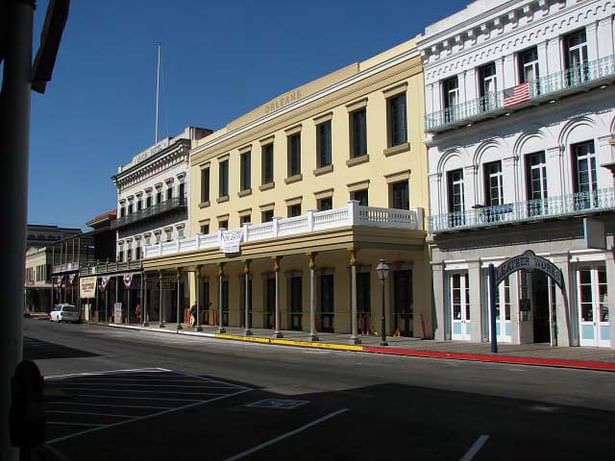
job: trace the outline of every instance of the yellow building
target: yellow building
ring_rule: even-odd
[[[363,62],[353,64],[286,93],[248,113],[206,138],[193,142],[190,158],[190,237],[146,246],[143,267],[153,278],[175,277],[179,269],[190,283],[190,306],[198,296],[202,323],[218,325],[221,312],[224,327],[265,328],[272,328],[278,337],[282,330],[304,330],[316,339],[321,331],[349,333],[354,343],[358,334],[380,334],[382,291],[376,268],[380,258],[385,258],[391,270],[384,284],[387,333],[429,338],[433,332],[431,279],[423,211],[428,205],[427,160],[423,137],[424,104],[422,62],[413,39]],[[149,296],[157,296],[155,288]]]

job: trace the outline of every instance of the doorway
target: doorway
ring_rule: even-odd
[[[535,343],[550,343],[549,320],[549,293],[547,276],[544,272],[533,271],[531,275],[532,283],[531,289],[533,317],[533,334]]]

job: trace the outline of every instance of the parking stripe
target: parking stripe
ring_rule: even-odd
[[[172,388],[176,387],[183,388],[211,389],[233,389],[233,387],[225,386],[210,386],[194,385],[156,384],[117,383],[113,382],[76,382],[72,381],[70,385],[89,386],[93,385],[112,386],[149,387]]]
[[[156,400],[170,401],[193,402],[197,402],[201,400],[195,399],[168,398],[145,397],[129,396],[107,395],[103,395],[99,394],[95,395],[91,394],[77,394],[76,397],[92,398],[115,399],[145,400],[155,401]]]
[[[482,435],[478,437],[478,438],[466,453],[459,461],[471,461],[476,455],[489,438],[489,435]]]
[[[135,405],[117,404],[96,403],[84,402],[78,402],[56,401],[51,401],[47,404],[62,405],[87,406],[110,407],[132,408],[143,409],[169,409],[174,407],[164,406]]]
[[[135,393],[150,394],[170,394],[193,395],[211,395],[215,396],[220,395],[225,395],[218,392],[194,392],[172,391],[148,390],[119,389],[99,388],[90,388],[74,387],[62,386],[57,388],[61,390],[76,391],[92,391],[99,392],[97,391],[110,392]]]
[[[98,428],[105,425],[99,424],[85,423],[73,422],[69,422],[51,421],[47,421],[46,424],[55,425],[61,425],[82,426],[86,426]]]
[[[77,411],[59,410],[46,410],[46,413],[63,414],[79,415],[96,416],[110,417],[125,418],[131,418],[135,415],[127,415],[115,414],[103,413],[81,412]]]

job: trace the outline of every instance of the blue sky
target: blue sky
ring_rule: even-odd
[[[193,125],[216,129],[277,95],[353,62],[363,60],[423,32],[425,26],[463,8],[468,2],[464,0],[453,0],[426,2],[383,0],[313,0],[309,2],[243,0],[239,1],[157,0],[73,0],[53,77],[44,96],[33,92],[30,154],[28,222],[86,228],[85,222],[102,212],[115,207],[116,192],[110,177],[134,155],[154,143],[156,42],[162,42],[162,76],[160,130],[161,137],[178,134],[185,126]],[[39,0],[34,41],[36,50],[47,1]]]

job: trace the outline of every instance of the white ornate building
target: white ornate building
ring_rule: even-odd
[[[210,134],[212,130],[195,127],[188,127],[176,137],[167,137],[134,156],[130,162],[119,167],[117,174],[112,177],[117,190],[117,218],[113,225],[117,231],[117,261],[124,264],[128,269],[127,273],[141,274],[142,249],[146,245],[185,238],[188,232],[189,168],[189,153],[192,141],[200,139]],[[151,313],[151,320],[176,321],[176,308],[163,310],[165,319],[158,319],[159,305]],[[175,303],[180,297],[168,290],[165,297],[167,305]],[[135,285],[139,287],[138,299],[141,300],[140,290],[144,287],[139,279]],[[168,282],[165,286],[171,287],[176,285]],[[126,298],[120,294],[119,299]]]
[[[419,45],[424,57],[427,143],[429,160],[430,208],[429,226],[431,237],[437,339],[486,341],[490,338],[486,268],[490,262],[497,266],[507,258],[531,250],[557,264],[564,276],[565,288],[561,291],[543,272],[516,272],[497,287],[497,340],[515,343],[548,342],[552,344],[615,347],[614,326],[615,287],[615,268],[613,242],[615,200],[612,176],[608,169],[615,158],[615,113],[614,8],[612,0],[477,0],[459,12],[428,27]],[[584,241],[583,221],[587,216],[602,222],[606,230],[606,249],[589,249]]]

